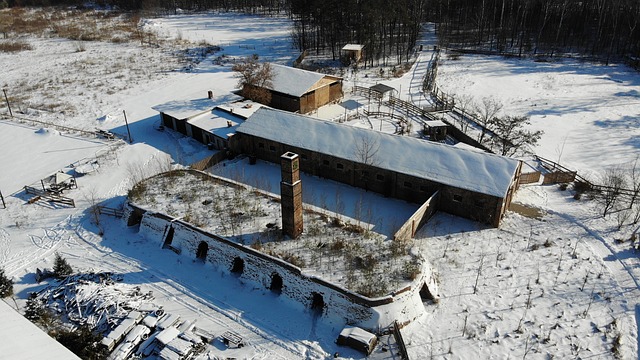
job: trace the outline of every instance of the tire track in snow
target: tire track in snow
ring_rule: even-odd
[[[0,228],[0,265],[4,265],[8,259],[10,252],[11,235],[3,228]]]
[[[48,256],[52,253],[59,247],[61,243],[65,243],[69,247],[71,239],[67,232],[73,219],[72,215],[70,215],[50,229],[42,229],[43,235],[28,234],[29,240],[37,248],[31,252],[22,251],[17,253],[4,261],[5,270],[10,276],[20,269],[24,269],[29,265],[44,257]]]

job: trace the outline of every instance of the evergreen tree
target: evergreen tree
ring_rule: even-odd
[[[100,346],[100,343],[102,336],[94,334],[87,325],[83,325],[75,330],[76,331],[64,330],[60,331],[55,337],[57,341],[82,359],[91,360],[98,360],[105,359],[108,355],[108,351],[104,346]]]
[[[5,275],[4,269],[0,269],[0,298],[4,298],[13,295],[13,282],[10,278]]]
[[[37,294],[33,292],[29,294],[29,298],[27,299],[24,316],[32,322],[37,323],[44,317],[45,309],[43,305],[41,300],[37,298]]]
[[[66,277],[66,276],[71,274],[73,271],[72,267],[68,264],[67,260],[60,255],[60,254],[56,252],[55,255],[54,266],[53,270],[54,274],[57,278],[61,278]]]

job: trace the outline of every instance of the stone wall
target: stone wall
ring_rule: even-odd
[[[401,323],[408,323],[421,315],[425,310],[419,292],[426,283],[435,294],[435,282],[428,263],[423,264],[423,271],[410,285],[402,290],[380,298],[371,299],[352,292],[347,289],[324,280],[304,273],[301,269],[282,260],[262,253],[252,248],[228,240],[207,232],[192,225],[160,213],[153,213],[129,203],[125,214],[134,216],[143,214],[140,219],[140,232],[149,240],[172,250],[181,256],[196,258],[196,253],[206,263],[227,273],[234,273],[244,281],[269,289],[276,275],[283,281],[279,296],[285,296],[311,308],[315,297],[320,296],[325,306],[319,310],[327,318],[339,319],[345,323],[356,325],[374,331],[389,326],[395,320]],[[168,243],[166,237],[169,233],[173,237]],[[242,270],[238,271],[238,264],[242,264]],[[176,256],[168,251],[167,256]]]

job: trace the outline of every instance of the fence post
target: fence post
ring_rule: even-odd
[[[6,89],[3,89],[3,91],[6,103],[11,117],[13,117],[13,116],[9,101],[8,102],[7,92],[6,94]]]
[[[2,203],[4,209],[6,209],[6,204],[3,196],[1,190],[0,192],[0,200]]]

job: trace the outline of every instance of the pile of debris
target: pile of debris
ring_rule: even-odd
[[[194,326],[194,322],[182,322],[179,316],[166,313],[163,309],[153,303],[153,292],[143,292],[139,286],[122,283],[122,276],[107,272],[98,273],[78,274],[69,276],[60,282],[56,282],[39,292],[37,296],[50,309],[59,314],[64,321],[76,326],[87,325],[95,332],[103,335],[102,345],[110,351],[109,359],[127,359],[134,356],[138,358],[154,357],[164,359],[189,359],[204,351],[206,344],[213,340],[213,336],[207,332]]]

